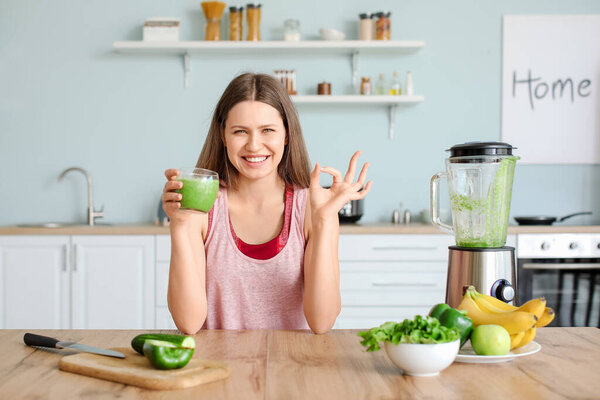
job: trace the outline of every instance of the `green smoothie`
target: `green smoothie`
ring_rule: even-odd
[[[183,182],[183,187],[175,191],[182,194],[181,205],[181,210],[197,210],[203,212],[209,212],[215,202],[219,188],[219,181],[215,179],[197,178],[187,177],[180,177],[176,180]]]
[[[506,240],[514,171],[515,165],[519,157],[511,156],[502,159],[496,172],[495,177],[486,198],[477,198],[454,193],[450,195],[452,211],[461,221],[470,221],[462,227],[455,224],[454,228],[458,245],[464,247],[501,247],[505,245]]]

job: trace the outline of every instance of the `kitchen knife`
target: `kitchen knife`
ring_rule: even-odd
[[[60,348],[58,349],[66,348],[86,352],[120,358],[125,358],[125,355],[119,352],[87,345],[80,344],[73,342],[60,341],[54,338],[29,333],[25,333],[23,340],[26,345],[51,348]]]

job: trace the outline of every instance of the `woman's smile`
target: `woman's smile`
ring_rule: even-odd
[[[242,156],[242,158],[246,163],[248,165],[252,167],[259,167],[265,164],[265,163],[269,157],[268,155],[254,155],[252,156]]]

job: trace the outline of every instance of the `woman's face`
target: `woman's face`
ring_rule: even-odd
[[[230,110],[226,121],[224,138],[229,160],[239,173],[241,179],[245,178],[255,180],[277,175],[277,168],[282,158],[285,146],[287,144],[285,128],[281,116],[277,110],[268,104],[257,101],[245,101],[237,104]]]

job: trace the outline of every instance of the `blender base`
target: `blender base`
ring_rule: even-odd
[[[446,303],[455,308],[459,305],[467,288],[472,285],[478,292],[495,297],[510,304],[517,304],[516,294],[517,292],[516,283],[515,248],[508,246],[497,248],[471,248],[456,246],[449,246],[449,255],[446,294]]]

